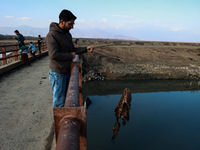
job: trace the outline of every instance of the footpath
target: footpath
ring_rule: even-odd
[[[53,131],[53,120],[52,99],[52,95],[51,86],[49,82],[48,76],[49,68],[49,62],[48,55],[38,60],[31,62],[31,66],[21,67],[12,71],[11,73],[7,73],[0,76],[0,115],[0,150],[43,150],[50,149],[54,135]]]

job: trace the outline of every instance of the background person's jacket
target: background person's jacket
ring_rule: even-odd
[[[15,39],[18,40],[18,44],[20,44],[24,43],[25,38],[24,37],[23,35],[19,33]]]
[[[70,74],[70,65],[72,61],[73,57],[71,53],[72,52],[79,54],[87,52],[87,48],[85,47],[75,48],[73,43],[71,34],[69,32],[65,33],[61,28],[60,29],[57,23],[51,23],[50,26],[50,30],[45,39],[46,40],[48,52],[50,60],[50,69],[55,72],[65,74]]]
[[[33,43],[29,45],[29,49],[30,51],[30,48],[33,53],[37,51],[37,49],[34,44],[35,43]]]
[[[22,53],[28,53],[29,49],[29,47],[27,46],[21,46],[20,51]]]

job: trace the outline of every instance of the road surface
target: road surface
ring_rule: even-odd
[[[8,74],[4,75],[0,77],[0,114],[0,150],[43,150],[50,149],[53,137],[53,122],[52,99],[52,94],[51,87],[48,76],[49,68],[48,64],[49,64],[48,56],[46,56],[37,61],[31,62],[31,66],[22,67],[15,70]]]

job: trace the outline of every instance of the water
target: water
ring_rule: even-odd
[[[7,55],[12,54],[10,53],[12,52],[8,52],[8,53],[5,54]],[[2,54],[0,54],[0,58],[2,58]]]
[[[90,95],[89,97],[93,103],[87,108],[87,128],[88,150],[166,150],[200,150],[200,94],[199,87],[197,82],[179,81],[132,81],[134,82],[126,81],[112,82],[102,83],[95,82],[84,85],[85,89],[84,93]],[[118,135],[115,137],[115,141],[111,140],[113,135],[112,129],[116,121],[114,111],[122,95],[124,87],[130,88],[132,93],[132,97],[130,115],[130,119],[124,126],[121,120],[119,120],[120,126]],[[157,87],[164,87],[158,90]],[[91,93],[91,89],[96,92]],[[113,94],[107,94],[108,91]],[[145,90],[141,90],[143,86]],[[99,94],[97,94],[99,89]]]

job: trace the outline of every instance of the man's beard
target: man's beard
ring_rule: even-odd
[[[71,30],[69,28],[65,28],[62,30],[66,33],[67,33]]]

